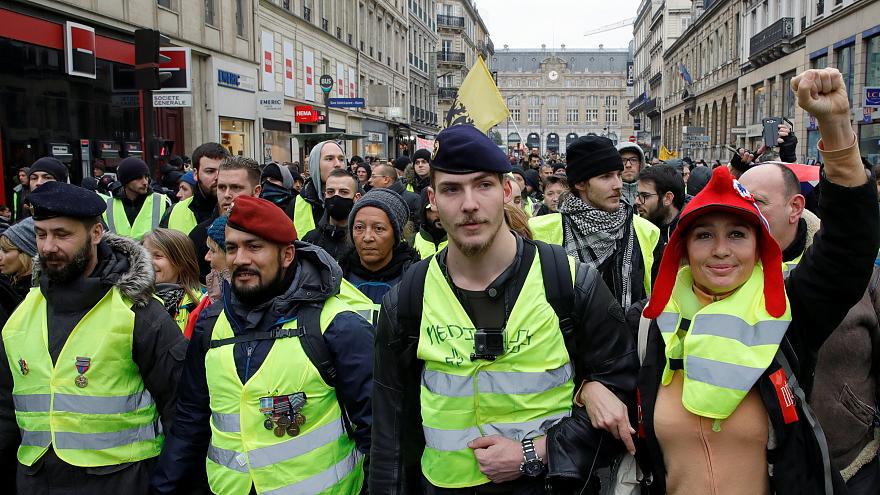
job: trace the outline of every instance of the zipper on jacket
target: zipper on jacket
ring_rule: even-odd
[[[251,359],[253,351],[253,347],[252,343],[248,343],[247,350],[247,356],[245,368],[245,372],[244,381],[246,381],[250,379],[249,371]]]

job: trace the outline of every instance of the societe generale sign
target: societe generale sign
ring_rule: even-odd
[[[295,123],[314,123],[318,121],[318,111],[313,107],[309,105],[304,105],[300,106],[295,106]]]

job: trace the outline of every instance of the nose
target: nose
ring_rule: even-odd
[[[617,190],[622,189],[622,179],[619,175],[614,178],[613,186],[614,190]]]
[[[713,245],[712,255],[719,258],[724,258],[730,255],[730,246],[727,238],[722,236],[723,237],[717,237]]]
[[[472,212],[478,210],[479,206],[475,199],[473,191],[471,188],[465,188],[464,193],[463,201],[461,206],[461,210],[467,212]]]

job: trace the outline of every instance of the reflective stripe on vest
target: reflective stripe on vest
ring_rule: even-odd
[[[47,349],[46,301],[39,289],[33,289],[9,319],[2,333],[7,358],[13,377],[13,400],[16,418],[23,439],[18,451],[18,461],[25,465],[32,465],[52,446],[58,457],[68,464],[84,467],[108,466],[147,459],[158,455],[163,439],[154,400],[144,386],[139,369],[132,359],[132,337],[135,316],[130,307],[132,303],[123,297],[117,288],[113,288],[80,320],[71,332],[54,365]],[[86,387],[80,388],[74,383],[79,374],[76,364],[79,358],[88,358],[90,365],[83,375],[88,379]]]
[[[188,235],[198,224],[195,214],[191,211],[189,207],[193,200],[192,196],[177,203],[172,209],[169,215],[168,228],[176,230]]]
[[[790,275],[792,270],[797,267],[802,258],[804,253],[802,253],[791,261],[783,262],[783,276],[786,280]]]
[[[571,399],[573,392],[572,367],[555,312],[546,300],[539,257],[535,256],[523,287],[506,324],[505,340],[506,352],[494,361],[469,359],[474,347],[473,338],[474,326],[454,294],[435,259],[431,261],[426,277],[417,357],[426,363],[421,379],[420,404],[426,445],[421,460],[422,473],[433,485],[446,488],[469,487],[487,483],[488,479],[481,472],[468,442],[482,436],[499,434],[517,441],[542,435],[551,427],[571,412]],[[569,257],[570,269],[574,272],[574,260]]]
[[[420,232],[415,236],[414,245],[413,246],[419,254],[421,259],[425,259],[429,256],[433,255],[444,248],[448,245],[448,240],[444,240],[439,243],[439,245],[435,245],[432,241],[426,240]]]
[[[305,235],[316,228],[313,213],[312,205],[302,197],[294,198],[294,216],[293,220],[296,230],[298,238],[301,239],[305,237]]]
[[[323,382],[318,371],[306,355],[298,338],[282,338],[275,341],[261,366],[243,386],[236,370],[232,344],[210,349],[204,358],[212,413],[210,423],[212,435],[206,462],[209,485],[216,494],[247,495],[253,486],[258,493],[315,494],[328,490],[332,493],[358,493],[363,485],[362,457],[345,432],[335,390]],[[305,392],[307,401],[301,412],[306,419],[298,435],[278,437],[262,426],[266,418],[260,410],[260,399],[269,395],[284,395]],[[322,332],[338,313],[351,309],[341,298],[335,296],[325,301],[320,318]],[[218,316],[212,332],[212,341],[234,336],[225,312]],[[284,328],[297,328],[296,320],[284,324]]]
[[[660,231],[657,227],[648,221],[638,216],[633,216],[633,229],[638,241],[641,255],[643,260],[644,270],[643,284],[647,295],[651,295],[651,277],[654,258],[653,251],[659,241]],[[563,220],[560,212],[529,218],[529,226],[532,231],[534,239],[543,241],[552,244],[562,245],[564,248]]]
[[[139,211],[133,225],[129,224],[122,201],[117,198],[108,198],[107,207],[103,217],[111,233],[140,240],[148,233],[158,227],[167,205],[166,201],[163,195],[154,192],[146,198]]]
[[[679,271],[670,301],[656,321],[665,343],[666,364],[661,383],[665,386],[671,383],[674,371],[670,368],[669,359],[684,359],[684,378],[681,403],[689,411],[697,415],[714,419],[727,419],[772,362],[791,321],[790,304],[781,318],[775,319],[767,313],[763,305],[763,269],[758,263],[747,281],[729,297],[709,304],[697,310],[688,323],[682,319],[700,305],[693,292],[693,279],[690,268],[686,266]]]

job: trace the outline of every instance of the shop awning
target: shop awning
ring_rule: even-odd
[[[331,132],[327,133],[294,133],[290,135],[302,142],[309,140],[317,141],[336,140],[342,140],[347,141],[365,139],[367,135],[351,134],[340,132]]]

